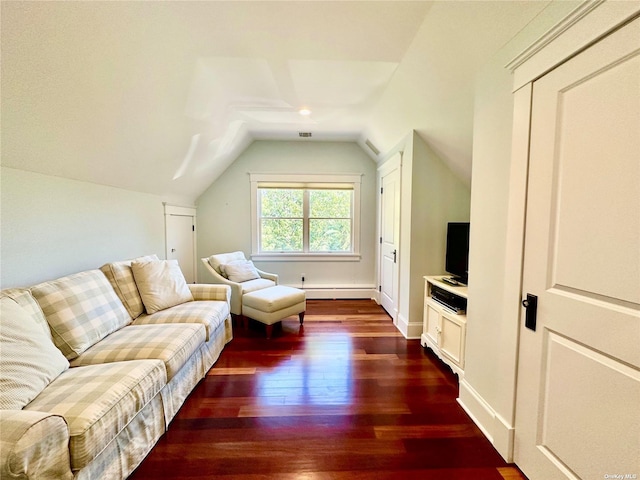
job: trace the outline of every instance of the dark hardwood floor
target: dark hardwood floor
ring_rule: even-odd
[[[477,480],[526,479],[515,466],[506,464],[457,403],[457,378],[432,354],[421,347],[418,340],[408,341],[401,336],[381,307],[369,300],[308,300],[304,325],[300,327],[297,316],[285,319],[269,341],[264,338],[264,326],[251,322],[248,330],[235,328],[234,337],[208,375],[195,389],[157,445],[132,476],[132,480],[229,478],[240,479],[418,479]]]

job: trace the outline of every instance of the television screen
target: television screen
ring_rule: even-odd
[[[470,222],[449,222],[447,229],[446,253],[445,262],[445,269],[449,274],[453,275],[455,280],[462,283],[467,284],[468,278],[469,237]]]

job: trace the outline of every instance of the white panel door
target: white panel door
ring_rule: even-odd
[[[400,223],[400,166],[381,176],[382,193],[381,198],[381,247],[380,280],[381,305],[391,316],[395,322],[397,318],[398,302],[398,285],[399,281],[398,270],[398,254]]]
[[[177,259],[187,283],[196,283],[195,260],[195,244],[194,240],[195,234],[194,217],[190,216],[176,215],[166,215],[167,241],[167,259]]]
[[[640,478],[640,19],[636,19],[534,82],[533,88],[523,284],[523,298],[529,293],[538,296],[536,331],[521,326],[515,428],[515,461],[530,480]]]

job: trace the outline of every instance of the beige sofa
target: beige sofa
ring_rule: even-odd
[[[214,363],[232,336],[230,309],[230,287],[223,285],[187,285],[183,278],[165,285],[168,270],[175,280],[175,264],[160,261],[154,256],[104,265],[101,269],[82,272],[24,289],[3,290],[0,294],[2,309],[0,326],[0,479],[122,479],[130,475],[163,434],[189,394]],[[150,279],[163,285],[158,291],[154,285],[142,287],[138,267],[157,269],[164,273]],[[149,299],[149,292],[158,296],[161,305],[153,305]]]

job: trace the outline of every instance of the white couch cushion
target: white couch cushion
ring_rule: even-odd
[[[74,472],[85,467],[104,450],[133,419],[160,391],[166,383],[166,375],[163,363],[158,360],[134,360],[130,361],[110,363],[68,369],[55,380],[24,409],[48,412],[63,416],[69,425],[71,466]]]
[[[151,359],[157,359],[164,362],[167,375],[167,379],[171,380],[190,358],[201,346],[205,342],[206,330],[204,326],[199,324],[190,324],[184,325],[166,324],[164,325],[130,325],[113,333],[86,351],[70,363],[72,367],[121,361]]]
[[[155,254],[136,258],[132,260],[114,262],[103,265],[100,269],[105,275],[113,287],[116,293],[123,303],[133,320],[144,312],[144,305],[136,284],[131,268],[132,261],[158,261],[158,257]]]
[[[151,314],[183,303],[193,301],[193,297],[188,287],[184,276],[181,271],[177,260],[160,260],[158,261],[133,261],[131,266],[134,277],[147,313]]]
[[[69,367],[69,362],[55,346],[50,337],[25,309],[12,299],[7,296],[0,298],[0,404],[0,409],[21,409],[36,397],[44,388]]]
[[[36,285],[30,289],[47,318],[55,344],[69,360],[74,358],[109,334],[130,323],[131,318],[104,274],[99,270],[90,270]]]

